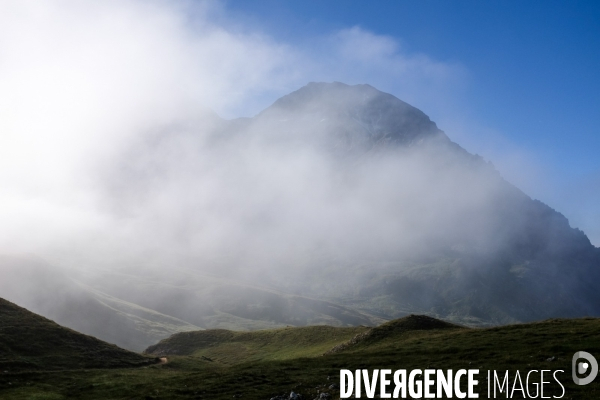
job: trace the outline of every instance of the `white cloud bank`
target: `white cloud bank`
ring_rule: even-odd
[[[446,87],[460,81],[463,71],[461,67],[436,61],[422,55],[405,54],[395,40],[355,27],[315,39],[316,45],[310,48],[296,47],[223,17],[226,13],[221,4],[212,2],[108,1],[57,1],[5,1],[0,3],[0,221],[0,252],[33,252],[48,256],[57,245],[64,249],[68,240],[84,233],[93,235],[113,228],[113,215],[99,205],[97,174],[116,153],[147,131],[179,121],[199,120],[205,109],[212,109],[225,116],[256,113],[275,98],[311,81],[336,80],[354,83],[370,81],[376,86],[406,93],[405,100],[420,99],[431,103]]]
[[[7,1],[0,3],[0,221],[0,253],[29,252],[69,264],[77,260],[90,261],[103,253],[107,262],[120,257],[120,251],[131,250],[132,241],[143,242],[138,251],[175,243],[185,250],[187,242],[203,243],[196,251],[214,251],[230,240],[246,241],[260,248],[262,238],[252,238],[237,224],[243,219],[259,220],[257,212],[276,212],[267,204],[286,207],[290,200],[306,195],[313,182],[300,181],[296,187],[283,185],[293,177],[302,179],[317,176],[318,167],[329,168],[320,154],[296,154],[284,158],[289,167],[281,169],[282,159],[272,155],[256,166],[257,152],[245,154],[231,172],[216,153],[193,153],[192,148],[203,140],[182,135],[160,143],[160,157],[180,157],[182,161],[164,174],[170,182],[163,182],[151,165],[164,168],[164,160],[153,160],[157,153],[136,153],[134,149],[157,151],[146,141],[157,137],[150,134],[169,126],[194,126],[194,134],[202,133],[208,108],[225,117],[256,114],[277,98],[311,81],[367,82],[429,112],[448,112],[453,93],[464,84],[466,72],[460,65],[438,61],[426,55],[407,53],[396,39],[353,27],[316,38],[310,46],[285,43],[254,27],[229,19],[221,2],[104,1],[100,2],[62,1]],[[356,191],[354,198],[340,203],[322,202],[322,208],[312,206],[323,196],[336,197],[328,188],[330,176],[322,175],[321,190],[313,192],[313,205],[298,202],[296,210],[285,209],[283,221],[299,210],[305,218],[289,223],[288,239],[298,232],[314,241],[325,240],[328,232],[313,230],[329,218],[333,227],[348,214],[357,219],[345,220],[350,225],[374,212],[360,207],[370,200],[368,192]],[[122,166],[114,163],[124,157],[143,160],[144,174],[162,184],[152,192],[131,190],[126,198],[114,188]],[[270,176],[271,187],[258,191],[235,175],[242,164],[257,184],[262,173],[280,173]],[[189,190],[196,176],[211,169],[214,164],[217,169],[201,178],[205,190]],[[242,215],[229,213],[244,195],[249,209],[237,208]],[[264,230],[274,243],[281,237],[277,226]],[[401,198],[402,194],[381,189],[380,195]],[[189,226],[193,224],[211,226],[210,233]],[[188,214],[194,207],[206,213],[202,216]],[[372,221],[386,222],[385,211]],[[397,175],[381,176],[386,185]],[[343,224],[333,236],[342,237]],[[129,177],[123,181],[129,186],[136,180]]]

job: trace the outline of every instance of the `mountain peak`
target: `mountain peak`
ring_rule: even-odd
[[[280,108],[295,108],[307,103],[314,103],[315,100],[326,100],[338,102],[345,97],[349,97],[356,101],[357,100],[365,102],[374,97],[381,94],[386,94],[367,84],[350,85],[340,82],[309,82],[308,84],[282,97],[275,102],[273,106]]]
[[[336,139],[353,148],[358,142],[368,148],[387,144],[410,145],[425,138],[445,136],[425,113],[390,94],[382,92],[367,84],[349,85],[338,82],[327,83],[321,82],[311,82],[303,87],[279,99],[256,117],[260,120],[272,119],[289,123],[302,124],[303,130],[320,131],[336,132],[342,135]]]

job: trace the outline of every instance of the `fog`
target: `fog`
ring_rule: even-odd
[[[0,244],[1,252],[38,254],[60,263],[98,262],[97,252],[113,255],[139,248],[163,248],[165,252],[217,250],[222,242],[250,242],[245,228],[235,219],[259,218],[261,205],[272,200],[280,187],[279,201],[293,195],[302,204],[286,206],[303,214],[311,214],[308,206],[335,195],[327,180],[335,178],[336,168],[317,150],[261,150],[258,143],[239,143],[239,150],[212,148],[203,142],[211,129],[214,111],[227,118],[259,112],[279,96],[306,84],[307,80],[364,79],[375,70],[395,70],[413,84],[403,84],[409,98],[429,84],[440,88],[460,75],[460,68],[430,60],[422,55],[404,55],[393,40],[355,28],[336,32],[320,41],[320,50],[310,55],[306,49],[278,42],[254,27],[229,19],[221,2],[119,2],[85,3],[70,1],[52,1],[41,4],[29,2],[3,2],[0,14],[0,106],[2,110],[0,160],[1,217]],[[126,158],[138,159],[137,175],[124,179],[117,168],[127,169]],[[206,213],[214,203],[234,209],[230,216],[222,210]],[[296,227],[306,237],[309,220]],[[343,65],[353,65],[358,76],[350,76]],[[159,163],[160,176],[144,161]],[[251,166],[245,178],[234,170]],[[188,130],[187,134],[168,134],[172,126],[175,131]],[[198,232],[193,223],[212,227]],[[165,147],[159,151],[151,142],[157,140]],[[322,208],[314,213],[330,214],[331,209]],[[118,187],[127,192],[127,199],[120,196]],[[270,221],[280,218],[275,208]],[[326,169],[318,177],[314,176],[321,166]],[[209,168],[213,175],[201,174]],[[285,151],[294,152],[292,159]]]
[[[229,258],[230,267],[242,267],[288,269],[300,260],[320,254],[341,258],[365,258],[395,256],[404,253],[422,251],[435,245],[432,241],[460,237],[464,240],[485,240],[490,238],[488,214],[493,210],[486,210],[496,193],[498,181],[489,181],[489,171],[471,170],[460,162],[453,163],[426,148],[419,150],[384,149],[365,155],[362,151],[328,146],[325,135],[333,136],[330,128],[317,132],[309,119],[304,127],[296,121],[280,121],[278,117],[270,117],[267,123],[260,122],[239,133],[224,131],[211,136],[200,129],[183,130],[171,128],[142,143],[137,143],[107,170],[105,206],[115,217],[128,248],[138,248],[153,261],[165,255],[164,263],[173,258],[190,256],[209,267],[212,260]],[[476,220],[464,221],[466,215],[478,215]]]
[[[319,37],[310,45],[284,43],[248,23],[229,16],[222,2],[107,1],[103,2],[51,1],[40,3],[16,1],[0,3],[0,255],[0,284],[0,295],[73,328],[136,350],[178,331],[211,327],[254,329],[289,324],[372,324],[413,311],[502,322],[541,317],[526,310],[543,310],[543,317],[586,312],[587,301],[558,302],[530,308],[546,290],[545,279],[530,287],[513,281],[538,276],[540,267],[555,274],[562,266],[562,249],[585,249],[586,269],[591,246],[581,232],[570,230],[566,219],[503,180],[491,164],[454,144],[427,116],[403,102],[366,85],[311,84],[271,105],[275,100],[313,81],[370,83],[434,114],[445,108],[466,73],[460,65],[439,62],[421,54],[407,54],[395,40],[353,27]],[[561,291],[571,293],[579,275],[561,281]],[[489,287],[501,281],[516,292],[509,295]],[[497,308],[477,309],[487,302]]]

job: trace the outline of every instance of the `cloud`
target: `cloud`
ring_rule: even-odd
[[[439,285],[438,273],[462,284],[480,281],[471,272],[476,268],[505,271],[512,262],[522,270],[540,253],[561,243],[565,221],[505,183],[489,165],[446,141],[425,115],[386,95],[364,109],[374,89],[364,86],[354,97],[339,84],[335,98],[315,96],[307,105],[299,100],[295,112],[272,110],[254,119],[221,119],[255,115],[278,98],[312,81],[366,82],[386,92],[390,92],[435,116],[451,117],[468,73],[463,66],[407,51],[398,40],[355,27],[308,38],[300,43],[288,43],[258,27],[230,18],[222,2],[110,0],[99,2],[52,0],[43,2],[5,1],[0,6],[0,253],[34,253],[54,264],[76,268],[68,273],[132,303],[152,297],[160,304],[197,311],[198,297],[184,299],[157,292],[145,280],[138,293],[123,283],[90,274],[92,268],[116,268],[142,278],[153,266],[156,280],[186,285],[185,275],[170,276],[173,267],[186,267],[299,294],[344,298],[369,296],[368,287],[407,296],[422,290],[406,279],[395,283],[384,276],[402,273],[412,277],[412,267],[426,262],[420,278]],[[399,124],[437,135],[441,142],[396,147],[384,145]],[[0,282],[13,282],[7,271],[0,266]],[[367,152],[360,146],[385,132]],[[30,286],[48,288],[43,274]],[[525,245],[509,247],[522,237]],[[393,108],[393,117],[381,115]]]
[[[376,34],[358,26],[338,30],[324,37],[315,38],[313,46],[309,49],[298,49],[304,52],[307,61],[304,70],[309,71],[304,80],[331,81],[340,81],[352,84],[368,83],[384,91],[392,93],[410,103],[435,115],[443,115],[455,109],[448,104],[458,102],[468,79],[468,72],[461,63],[436,60],[425,54],[407,52],[399,40],[389,36]]]
[[[135,1],[123,2],[113,1],[101,2],[52,1],[48,2],[3,2],[0,6],[0,106],[3,117],[0,121],[0,185],[4,221],[14,221],[3,226],[3,237],[12,238],[4,247],[20,249],[37,245],[35,232],[40,229],[41,243],[48,230],[74,228],[78,221],[87,226],[97,220],[92,193],[95,184],[88,173],[104,159],[141,132],[166,123],[190,117],[207,107],[222,109],[241,101],[253,90],[264,90],[273,72],[286,59],[283,47],[257,35],[238,35],[211,24],[206,15],[190,29],[186,12],[191,5],[183,2],[168,3]],[[210,13],[210,5],[194,5],[196,13]],[[13,248],[15,241],[22,244]]]
[[[207,124],[207,108],[224,116],[251,115],[261,110],[276,98],[310,81],[372,82],[384,90],[405,93],[407,99],[426,99],[434,90],[442,100],[443,86],[460,83],[464,72],[461,66],[433,60],[422,54],[407,54],[395,39],[354,27],[316,38],[317,46],[293,45],[241,22],[226,18],[227,11],[221,2],[102,1],[96,2],[58,0],[46,2],[10,1],[0,3],[0,206],[0,252],[35,252],[43,256],[74,251],[72,239],[86,237],[92,242],[118,247],[120,235],[135,235],[132,226],[115,205],[106,199],[103,179],[114,172],[112,162],[159,131],[171,126]],[[148,199],[138,197],[139,205],[127,211],[138,215],[144,212],[144,202],[161,202],[161,195]],[[205,165],[221,162],[213,154],[205,154]],[[212,181],[213,189],[228,192],[221,182]],[[155,222],[168,224],[168,216],[163,215]],[[174,155],[181,151],[181,147],[171,144]],[[259,169],[253,179],[260,180]]]

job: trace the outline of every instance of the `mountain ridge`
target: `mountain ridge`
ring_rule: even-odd
[[[173,209],[148,209],[164,217],[157,231],[172,229],[191,243],[213,242],[215,232],[221,236],[217,253],[204,257],[202,251],[160,261],[154,268],[119,264],[102,271],[84,268],[72,278],[91,289],[77,289],[81,296],[62,296],[72,290],[61,274],[54,274],[50,265],[34,267],[30,275],[24,266],[3,267],[17,278],[0,282],[0,294],[13,293],[16,287],[32,293],[33,305],[57,320],[56,315],[97,314],[104,323],[82,327],[81,321],[69,322],[73,327],[124,346],[138,350],[159,339],[193,328],[261,329],[295,325],[371,325],[416,313],[466,325],[485,326],[560,317],[600,315],[600,296],[593,283],[600,280],[600,252],[580,229],[572,228],[565,216],[506,181],[488,162],[452,141],[426,114],[395,97],[367,85],[347,85],[338,83],[312,83],[278,100],[255,117],[226,121],[212,115],[205,126],[166,129],[150,139],[136,142],[133,151],[114,164],[119,186],[108,195],[121,209],[138,211],[145,200],[166,187],[177,187],[177,216],[183,220],[170,226]],[[150,263],[156,253],[147,250],[140,264]],[[158,323],[166,318],[178,325]],[[153,318],[140,320],[140,312]],[[119,330],[106,331],[113,323]],[[52,304],[60,310],[43,309]],[[178,242],[160,242],[164,247]],[[216,183],[217,191],[206,190]],[[62,303],[47,300],[61,298]]]

